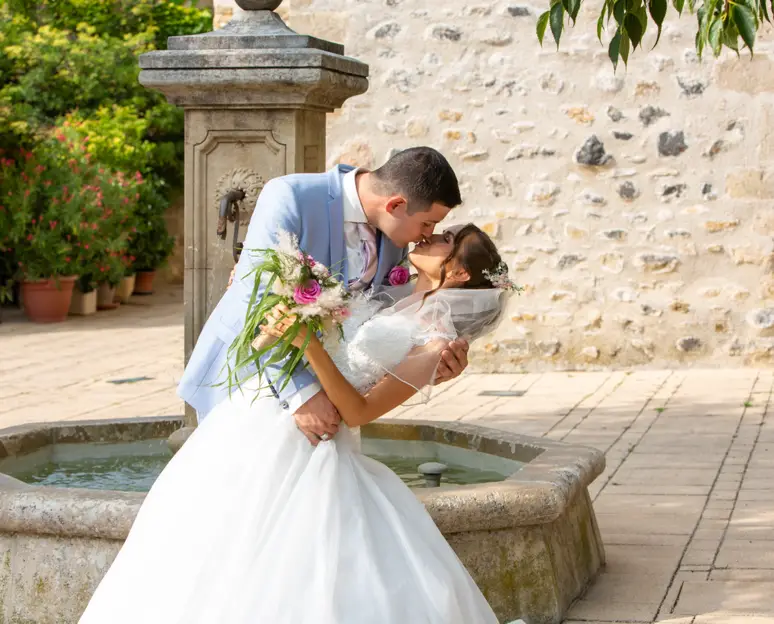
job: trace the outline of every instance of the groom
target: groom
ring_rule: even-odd
[[[337,273],[351,291],[363,290],[386,283],[391,270],[406,258],[408,244],[422,242],[432,235],[435,227],[461,201],[457,178],[444,156],[430,147],[416,147],[401,151],[381,167],[371,172],[341,165],[321,174],[295,174],[273,179],[266,184],[258,199],[244,243],[244,250],[235,269],[235,278],[204,326],[178,387],[177,394],[196,410],[199,421],[229,393],[226,386],[213,387],[226,378],[223,372],[229,347],[242,329],[253,286],[253,278],[245,279],[258,259],[249,251],[274,247],[276,231],[285,230],[298,236],[300,248]],[[283,361],[268,368],[268,378],[284,409],[294,416],[297,425],[313,445],[336,434],[340,420],[337,410],[308,370],[297,369],[286,386],[280,372]],[[447,381],[459,375],[467,365],[468,343],[458,339],[444,352],[436,383]]]

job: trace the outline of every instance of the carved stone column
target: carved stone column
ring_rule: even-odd
[[[229,228],[225,240],[217,234],[221,199],[232,190],[229,198],[245,197],[237,202],[240,239],[245,233],[257,196],[266,181],[274,177],[297,172],[318,172],[324,169],[326,150],[326,114],[341,106],[347,98],[367,91],[368,66],[344,55],[342,45],[293,32],[274,11],[283,0],[236,0],[243,10],[221,30],[199,35],[170,37],[167,51],[156,51],[140,55],[140,82],[165,94],[170,102],[185,109],[185,356],[187,361],[205,321],[224,292],[234,261],[232,252],[233,230]],[[196,423],[193,414],[187,413],[188,424]]]

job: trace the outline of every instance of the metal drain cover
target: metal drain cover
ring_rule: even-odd
[[[135,383],[154,379],[146,376],[142,376],[140,377],[128,378],[112,380],[109,380],[109,383],[116,384],[116,385],[127,384]]]
[[[519,397],[523,396],[527,391],[511,390],[487,390],[479,393],[479,396],[509,397]]]

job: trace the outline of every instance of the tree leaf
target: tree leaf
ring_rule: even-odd
[[[625,30],[627,37],[631,42],[632,48],[635,49],[641,41],[643,33],[642,25],[638,17],[632,13],[626,15],[624,23]],[[628,55],[628,49],[624,61],[626,64]],[[623,51],[621,49],[622,57],[624,56]]]
[[[581,2],[581,0],[562,0],[562,4],[565,10],[568,14],[574,25],[576,21]]]
[[[738,57],[739,55],[738,42],[739,32],[733,21],[729,19],[725,24],[723,31],[722,40],[723,45],[736,52]]]
[[[537,21],[536,31],[539,41],[542,46],[546,28],[548,24],[550,12],[546,11],[540,15]]]
[[[704,38],[702,37],[702,33],[701,28],[698,28],[695,37],[695,45],[699,59],[703,58],[702,57],[704,45]]]
[[[647,9],[645,5],[641,5],[638,9],[636,13],[642,27],[643,39],[647,30],[649,22],[648,17]]]
[[[750,50],[752,55],[756,36],[757,26],[757,21],[755,15],[748,7],[738,4],[733,4],[731,8],[731,16],[745,44]]]
[[[662,31],[663,22],[667,11],[667,4],[666,0],[650,0],[649,7],[650,14],[653,20],[656,24],[658,30],[656,42],[654,43],[654,47],[658,44]]]
[[[613,11],[613,15],[619,27],[622,25],[625,17],[625,0],[616,0]]]
[[[702,51],[707,44],[712,48],[712,44],[710,42],[710,30],[715,19],[720,17],[717,10],[721,0],[706,0],[706,10],[703,15],[700,23],[701,35],[701,47]]]
[[[709,30],[712,19],[714,8],[714,4],[718,0],[707,0],[705,5],[700,8],[697,12],[699,32],[699,44],[697,48],[700,58],[702,57],[704,48],[709,40]]]
[[[618,63],[620,50],[621,34],[619,29],[611,40],[608,47],[608,55],[612,62],[615,70]]]
[[[723,22],[721,17],[715,17],[710,25],[708,41],[715,57],[718,57],[722,48],[722,36]]]
[[[604,29],[606,7],[604,7],[600,13],[599,17],[597,21],[597,36],[601,44],[602,42],[602,33]],[[545,31],[545,26],[543,28]]]
[[[621,39],[619,50],[621,59],[625,62],[623,63],[628,66],[628,62],[630,49],[630,38],[626,30],[622,30]]]
[[[706,24],[707,30],[707,34],[709,31],[709,25],[711,24],[712,20],[718,13],[718,6],[722,0],[707,0],[706,5],[706,13],[705,17],[709,20]]]
[[[683,10],[684,6],[684,0],[673,0],[673,5],[677,12],[681,14]]]
[[[564,8],[560,1],[551,7],[549,20],[551,31],[558,48],[563,27]]]
[[[706,10],[703,5],[697,12],[697,30],[695,36],[695,45],[699,58],[702,58],[706,38],[704,34],[704,26]]]

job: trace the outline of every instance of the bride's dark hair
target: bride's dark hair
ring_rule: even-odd
[[[454,234],[452,250],[444,261],[441,269],[439,286],[435,289],[426,293],[424,299],[436,292],[443,287],[447,277],[447,266],[453,261],[468,273],[470,279],[458,287],[462,289],[484,289],[495,288],[490,279],[489,274],[494,273],[501,264],[502,260],[495,244],[489,236],[474,224],[467,224]]]

